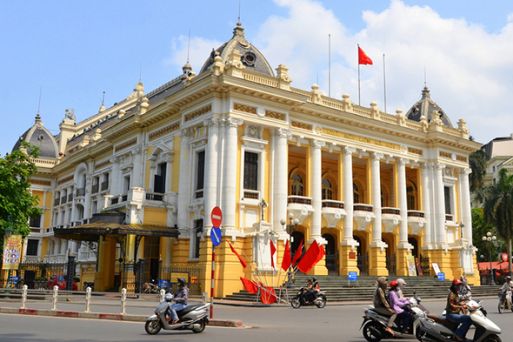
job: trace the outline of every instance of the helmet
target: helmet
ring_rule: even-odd
[[[186,282],[184,278],[178,278],[177,280],[178,284],[183,286],[184,284],[185,286]]]
[[[173,298],[173,295],[170,293],[166,293],[164,297],[165,301],[167,302],[171,302]]]
[[[506,281],[510,281],[512,279],[511,276],[506,276],[505,279]]]
[[[407,285],[406,281],[402,278],[399,278],[396,280],[399,286],[403,286]]]
[[[312,282],[316,283],[315,282],[317,281],[316,277],[312,277]]]
[[[453,287],[454,286],[457,286],[462,284],[462,281],[459,279],[454,279],[452,282]]]
[[[393,280],[389,282],[389,286],[392,288],[394,288],[398,286],[398,282],[397,280]]]

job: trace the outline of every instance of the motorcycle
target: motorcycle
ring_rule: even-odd
[[[458,339],[454,332],[458,324],[447,320],[445,318],[426,314],[420,314],[414,323],[414,333],[416,338],[422,342],[431,342],[454,341]],[[473,342],[501,342],[500,336],[501,329],[485,315],[481,309],[481,304],[474,300],[468,300],[467,305],[472,322],[476,329],[474,335]]]
[[[504,310],[509,310],[513,311],[512,298],[512,290],[508,290],[504,293],[501,291],[499,294],[498,312],[500,313]]]
[[[374,306],[371,305],[366,308],[364,317],[360,328],[365,339],[370,342],[378,342],[382,339],[392,337],[389,333],[385,331],[390,317],[379,313],[374,310]],[[396,319],[393,326],[391,327],[396,335],[410,335],[414,334],[414,328],[415,322],[419,316],[427,313],[427,309],[421,304],[421,300],[414,292],[414,296],[409,299],[410,303],[409,308],[413,317],[410,325],[404,326]]]
[[[145,330],[148,334],[153,335],[157,334],[161,329],[168,330],[192,330],[193,333],[202,333],[208,323],[208,308],[211,304],[207,303],[194,305],[189,305],[177,312],[178,318],[178,322],[174,324],[171,324],[166,316],[166,313],[170,303],[164,302],[158,305],[155,310],[155,314],[147,317],[145,325]]]
[[[326,305],[327,299],[326,295],[324,291],[313,291],[314,296],[313,300],[308,298],[309,294],[309,291],[303,287],[298,290],[297,294],[290,300],[291,306],[295,309],[299,308],[302,306],[316,305],[319,308],[324,308]]]
[[[151,282],[147,282],[143,283],[142,290],[143,288],[143,293],[149,294],[154,293],[158,293],[160,292],[160,288],[153,281]]]

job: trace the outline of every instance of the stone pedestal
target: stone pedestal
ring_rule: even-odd
[[[378,276],[388,276],[388,271],[386,267],[386,249],[381,247],[370,247],[369,250],[369,275]]]
[[[341,246],[339,250],[339,255],[340,275],[345,276],[349,274],[349,272],[357,272],[357,274],[360,274],[360,271],[357,266],[357,250],[351,246]]]
[[[398,248],[396,262],[397,273],[398,276],[408,276],[408,267],[407,260],[410,255],[411,257],[411,250],[406,248],[400,248],[399,250]]]

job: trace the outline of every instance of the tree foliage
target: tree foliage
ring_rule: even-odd
[[[0,157],[0,238],[7,232],[14,234],[19,234],[25,237],[30,233],[29,221],[31,217],[42,214],[38,206],[38,198],[30,193],[30,178],[34,175],[37,170],[35,165],[32,160],[38,157],[39,151],[37,147],[24,142],[19,150],[14,150],[11,154],[7,154],[3,157]]]
[[[469,177],[470,189],[473,193],[475,197],[479,202],[483,202],[485,196],[483,183],[486,172],[486,166],[488,159],[486,154],[484,150],[480,149],[470,154],[469,159],[469,165],[472,171]]]
[[[508,255],[511,256],[512,252],[513,226],[513,175],[509,175],[505,168],[499,171],[499,179],[497,183],[487,188],[486,193],[484,207],[485,217],[488,222],[494,225],[499,236],[507,242]],[[509,261],[511,270],[511,258],[510,256]]]

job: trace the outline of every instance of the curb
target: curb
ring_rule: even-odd
[[[0,307],[0,313],[9,314],[33,315],[42,316],[53,317],[78,318],[108,320],[115,320],[137,322],[145,322],[147,317],[148,316],[123,314],[83,312],[51,310],[45,310],[25,308],[12,308]],[[221,320],[211,319],[208,324],[210,326],[226,327],[241,328],[245,326],[241,320]]]

